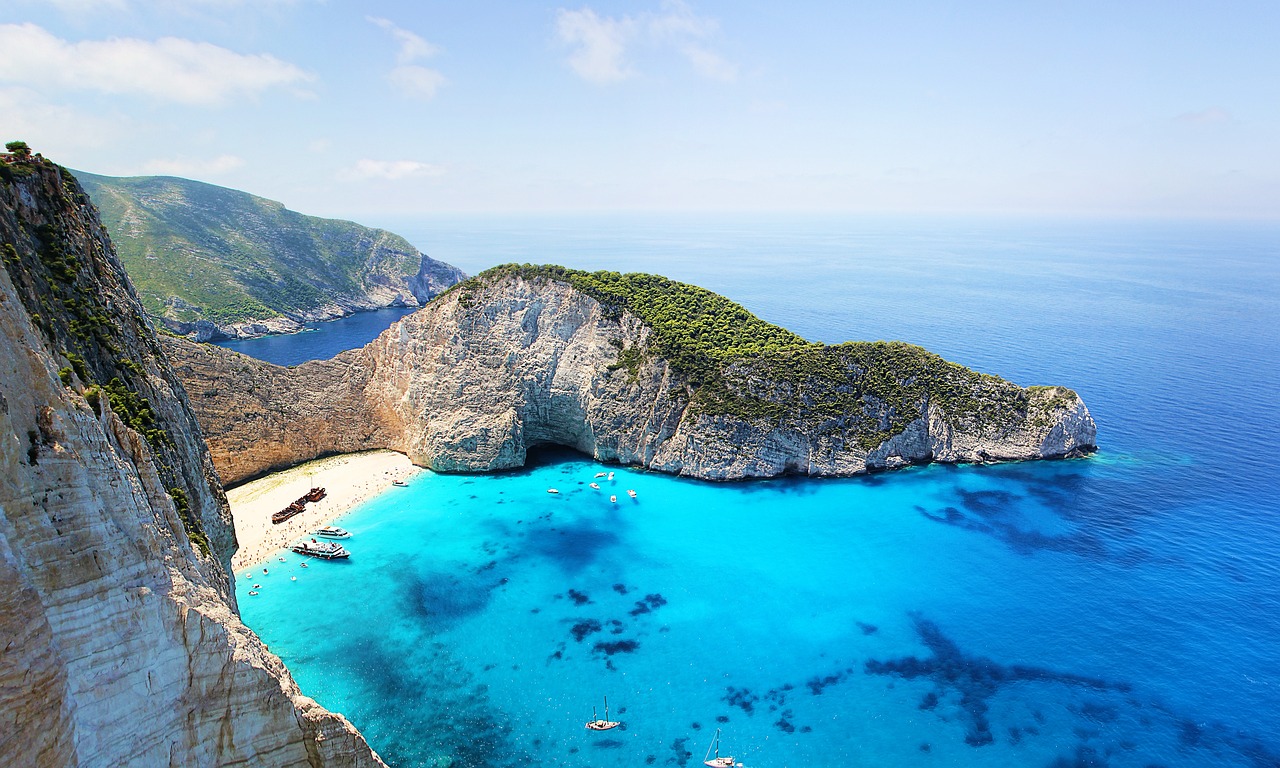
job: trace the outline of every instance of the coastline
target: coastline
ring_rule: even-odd
[[[260,564],[316,528],[330,523],[365,501],[386,491],[397,480],[406,480],[425,470],[412,464],[405,455],[387,449],[337,455],[311,461],[259,478],[227,491],[239,548],[232,558],[233,571]],[[271,516],[303,495],[313,487],[324,487],[328,493],[321,501],[307,504],[304,512],[279,525],[271,524]]]

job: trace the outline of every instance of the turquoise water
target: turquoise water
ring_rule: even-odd
[[[485,477],[422,475],[348,515],[350,563],[272,562],[270,575],[237,579],[244,618],[288,664],[306,692],[351,718],[393,765],[698,765],[717,726],[725,749],[750,766],[1280,766],[1280,483],[1275,472],[1280,312],[1280,229],[1249,225],[1063,224],[735,221],[704,231],[689,222],[644,220],[601,228],[497,223],[488,231],[435,224],[436,257],[478,272],[467,259],[488,241],[497,261],[554,261],[587,268],[649,269],[709,286],[811,339],[902,338],[1023,384],[1062,383],[1078,389],[1099,422],[1100,453],[1089,459],[986,467],[932,467],[848,480],[707,484],[592,463],[574,454],[547,451],[526,471]],[[600,734],[581,728],[605,695],[623,728]],[[617,472],[600,492],[586,486],[600,470]]]

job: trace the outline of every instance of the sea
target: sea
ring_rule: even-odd
[[[393,766],[701,766],[718,735],[719,754],[750,767],[933,766],[1280,766],[1280,303],[1280,224],[1249,222],[635,215],[606,217],[432,218],[386,223],[433,256],[473,273],[506,261],[659,273],[723,293],[763,318],[817,341],[900,339],[1023,385],[1062,384],[1079,392],[1098,424],[1099,452],[1087,458],[990,466],[931,466],[847,479],[708,483],[595,462],[565,449],[542,450],[520,471],[483,476],[420,474],[344,516],[349,562],[308,562],[285,552],[235,577],[243,618],[287,664],[306,694],[348,717]],[[272,343],[328,338],[334,352],[357,339],[345,320]],[[615,729],[590,731],[583,724],[606,712]]]

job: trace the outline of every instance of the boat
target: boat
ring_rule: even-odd
[[[335,559],[348,558],[350,553],[337,543],[328,541],[322,542],[312,539],[308,541],[299,541],[290,548],[296,553],[323,559]]]
[[[324,498],[327,494],[326,490],[321,487],[314,487],[302,498],[309,502],[317,502]]]
[[[557,494],[559,493],[558,489],[552,488],[551,488],[546,491],[550,494]]]
[[[594,475],[595,478],[606,477],[607,473],[605,472],[599,472]]]
[[[408,484],[402,480],[392,480],[392,486],[403,487],[408,487]]]
[[[299,500],[292,503],[284,509],[273,514],[272,519],[272,524],[279,524],[284,522],[296,515],[302,513],[305,509],[305,501]]]
[[[593,482],[589,484],[590,487],[596,490],[600,490],[600,488],[599,484]]]
[[[343,539],[348,538],[352,535],[349,532],[342,528],[334,526],[325,526],[315,530],[315,535],[325,538],[336,539]]]
[[[616,503],[617,501],[617,496],[615,495],[611,495],[610,498],[610,502],[612,503]]]
[[[635,490],[629,489],[626,492],[630,498],[634,498],[633,499],[637,498],[637,494]]]
[[[736,768],[743,763],[735,763],[732,756],[727,756],[723,757],[719,755],[720,729],[717,728],[711,745],[710,745],[704,758],[703,764],[712,768]]]
[[[611,481],[614,480],[614,472],[609,472],[607,478],[607,479]]]
[[[618,727],[622,723],[619,721],[612,721],[608,720],[608,708],[607,697],[604,698],[605,712],[605,717],[601,719],[597,717],[595,708],[593,707],[593,718],[585,724],[585,728],[594,731],[603,731]]]

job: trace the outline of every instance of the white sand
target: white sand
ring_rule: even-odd
[[[363,502],[387,490],[394,480],[408,480],[423,470],[411,464],[406,456],[387,449],[328,457],[313,461],[249,482],[227,492],[239,547],[232,559],[233,570],[239,571],[248,566],[260,564],[317,528],[326,525]],[[324,487],[328,494],[321,501],[307,504],[304,512],[279,525],[271,523],[271,516],[308,492],[313,487]]]

